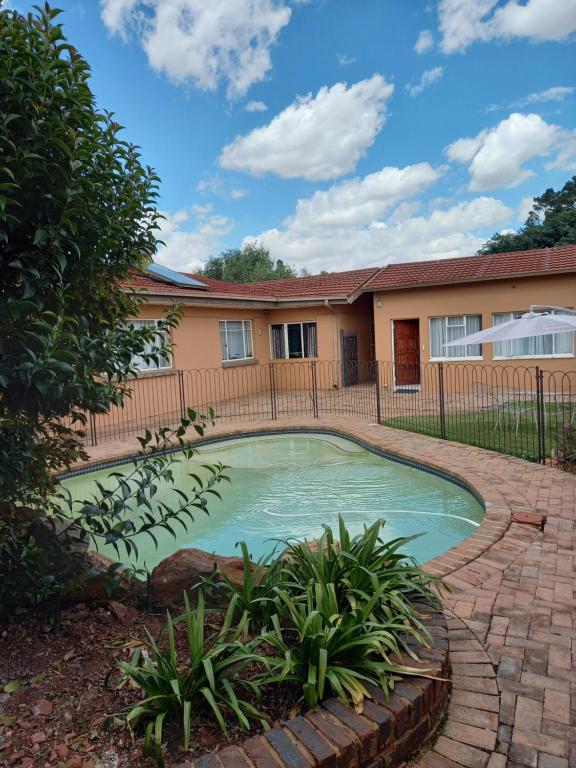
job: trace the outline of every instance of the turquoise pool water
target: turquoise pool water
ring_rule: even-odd
[[[223,555],[238,555],[237,541],[245,540],[254,559],[274,548],[274,540],[287,538],[312,539],[322,535],[324,523],[337,527],[339,513],[354,534],[379,518],[386,519],[385,538],[424,534],[408,545],[408,551],[423,563],[450,548],[472,533],[484,517],[483,507],[472,494],[452,482],[421,470],[382,458],[346,439],[329,435],[289,434],[235,439],[202,447],[192,461],[175,464],[175,485],[185,491],[191,487],[190,472],[202,473],[201,465],[221,462],[229,466],[231,484],[223,483],[218,487],[223,499],[209,499],[209,517],[198,511],[194,524],[175,541],[166,531],[158,532],[158,550],[146,535],[138,541],[140,564],[152,569],[158,562],[180,548],[196,547]],[[62,482],[77,500],[88,499],[95,491],[95,479],[106,485],[109,474],[122,468],[115,467],[69,478]],[[176,503],[178,498],[171,485],[159,489],[157,497],[168,503]],[[100,547],[100,551],[115,557],[112,547]]]

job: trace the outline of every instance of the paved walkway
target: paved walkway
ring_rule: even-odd
[[[480,527],[465,542],[427,564],[429,571],[442,575],[452,591],[444,600],[448,614],[453,690],[448,718],[434,745],[413,763],[424,768],[500,768],[522,766],[529,768],[576,768],[576,603],[575,586],[576,476],[484,450],[364,423],[350,417],[335,419],[298,419],[217,425],[214,434],[283,427],[331,428],[361,438],[377,447],[422,461],[457,475],[475,488],[486,503],[486,517]],[[137,445],[133,439],[100,445],[90,451],[94,462],[136,451]],[[532,527],[511,522],[512,513],[547,514],[547,523],[543,533]]]

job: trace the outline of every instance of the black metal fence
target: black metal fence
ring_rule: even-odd
[[[290,416],[322,417],[344,415],[380,422],[384,425],[478,446],[540,462],[547,458],[561,463],[576,455],[576,371],[552,372],[533,366],[492,365],[445,362],[409,365],[385,362],[348,363],[304,360],[197,370],[178,370],[152,376],[141,376],[132,383],[132,395],[122,408],[113,408],[109,414],[89,416],[87,440],[93,445],[140,432],[144,429],[175,424],[191,407],[203,414],[211,405],[220,420],[275,420]],[[355,384],[342,386],[351,380]]]

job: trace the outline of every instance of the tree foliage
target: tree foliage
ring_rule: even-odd
[[[133,354],[142,354],[147,343],[154,348],[148,357],[158,357],[164,344],[162,334],[151,328],[135,330],[126,321],[137,315],[142,298],[123,289],[123,284],[133,271],[147,264],[155,251],[158,214],[155,209],[158,179],[152,169],[143,165],[137,148],[123,140],[113,115],[98,110],[89,86],[90,67],[66,40],[56,18],[59,12],[47,6],[26,17],[9,10],[0,11],[0,503],[30,503],[50,490],[52,473],[83,455],[78,433],[86,412],[105,412],[112,404],[121,404],[127,392]],[[160,331],[167,330],[178,321],[178,313],[170,312]]]
[[[219,256],[209,258],[200,274],[211,278],[241,283],[247,283],[296,277],[297,273],[294,268],[286,264],[280,259],[275,261],[271,256],[269,250],[262,244],[256,242],[247,244],[241,249],[232,249],[224,252]]]
[[[576,244],[576,176],[573,176],[559,192],[550,187],[540,196],[535,198],[533,206],[523,226],[516,233],[497,233],[480,249],[479,254],[501,253],[511,251],[527,250],[571,244]]]

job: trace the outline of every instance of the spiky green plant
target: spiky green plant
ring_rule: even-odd
[[[244,614],[237,625],[233,625],[238,599],[232,598],[220,630],[207,638],[204,599],[200,592],[197,606],[192,608],[185,593],[185,612],[175,621],[168,611],[165,629],[167,648],[162,651],[159,637],[156,641],[147,630],[145,648],[136,649],[130,663],[120,662],[119,667],[145,692],[145,697],[127,712],[127,718],[131,726],[135,726],[142,720],[146,720],[145,755],[154,754],[159,764],[163,765],[161,749],[162,732],[165,719],[181,718],[184,735],[184,748],[189,746],[191,721],[192,717],[206,710],[211,711],[223,732],[227,732],[223,709],[232,712],[242,728],[248,729],[252,719],[267,727],[267,722],[263,714],[244,696],[248,693],[257,698],[262,694],[258,682],[251,679],[243,679],[240,674],[247,665],[257,662],[267,665],[269,660],[255,651],[257,641],[242,643],[239,638],[244,633],[248,616]],[[179,658],[175,638],[175,625],[182,621],[186,623],[187,645],[186,658]]]
[[[246,632],[257,632],[270,624],[271,616],[279,610],[278,600],[274,589],[277,584],[277,575],[281,564],[279,560],[274,558],[274,551],[262,557],[255,564],[251,560],[246,542],[239,542],[243,563],[242,582],[238,584],[229,579],[224,573],[217,574],[221,580],[210,586],[221,592],[228,599],[235,598],[237,610],[240,614],[247,616],[246,627]]]
[[[438,598],[439,580],[423,571],[412,557],[400,551],[407,544],[416,537],[406,537],[385,541],[381,536],[384,520],[377,521],[356,536],[351,537],[341,516],[339,517],[338,539],[330,526],[324,526],[325,530],[314,549],[306,542],[286,542],[287,548],[282,557],[282,567],[276,575],[278,586],[295,599],[304,595],[310,584],[333,585],[339,613],[360,608],[368,604],[372,606],[370,617],[372,621],[392,622],[416,629],[425,637],[426,631],[414,604],[420,601],[436,608],[439,604]]]
[[[404,674],[423,675],[423,670],[399,664],[392,660],[402,652],[398,639],[400,635],[416,637],[418,632],[401,621],[376,621],[372,618],[384,587],[379,587],[371,597],[353,609],[341,610],[334,585],[317,582],[306,587],[304,600],[295,598],[283,589],[276,589],[285,613],[284,628],[278,616],[272,617],[272,628],[263,634],[263,638],[284,660],[273,669],[269,669],[261,678],[262,683],[297,681],[302,685],[303,696],[307,707],[315,707],[328,695],[334,695],[346,702],[351,702],[359,713],[362,709],[364,698],[371,696],[365,683],[377,684],[387,695],[393,687],[396,676]]]

